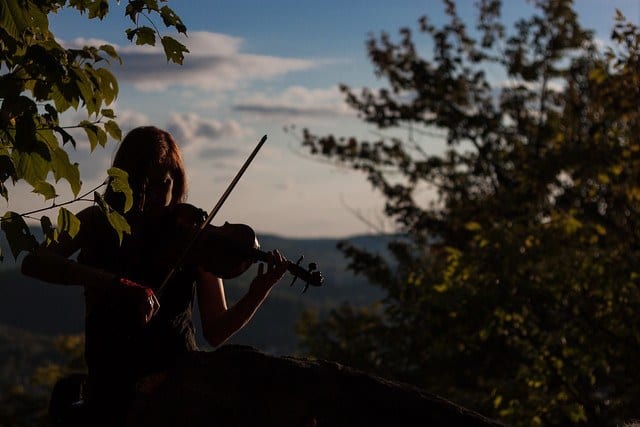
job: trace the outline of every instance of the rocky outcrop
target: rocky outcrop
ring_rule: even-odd
[[[251,347],[230,345],[211,352],[198,352],[190,354],[151,394],[139,401],[133,412],[132,424],[148,427],[179,426],[201,427],[208,426],[396,426],[503,426],[476,413],[413,386],[384,379],[333,362],[292,357],[278,357],[263,353]]]

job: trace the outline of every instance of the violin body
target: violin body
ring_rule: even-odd
[[[205,211],[191,204],[181,203],[172,207],[163,220],[168,222],[169,229],[174,229],[170,252],[175,253],[174,257],[186,249],[184,262],[197,265],[216,276],[225,279],[235,278],[242,274],[258,261],[268,262],[270,255],[260,250],[260,246],[255,231],[249,226],[245,224],[234,224],[226,222],[221,226],[216,226],[209,224],[203,225],[208,215]],[[304,291],[310,286],[321,286],[324,280],[320,272],[316,270],[315,264],[310,264],[308,270],[288,261],[287,270],[295,276],[294,280],[299,277],[306,283]]]

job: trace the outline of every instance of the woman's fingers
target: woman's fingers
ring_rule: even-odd
[[[262,276],[264,273],[264,265],[263,263],[259,263],[258,268],[258,276]]]
[[[151,321],[152,318],[158,313],[160,306],[159,300],[158,300],[156,295],[152,292],[147,291],[145,300],[142,305],[143,309],[143,315],[145,324]]]
[[[154,292],[152,299],[153,305],[152,303],[153,311],[152,316],[153,316],[159,311],[160,305],[159,301]]]

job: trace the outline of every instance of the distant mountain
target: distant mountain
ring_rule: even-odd
[[[293,287],[289,287],[292,278],[288,273],[260,309],[251,323],[231,339],[233,343],[252,345],[262,350],[282,354],[293,352],[296,347],[295,324],[303,310],[313,307],[323,314],[345,302],[358,306],[368,304],[381,298],[381,290],[368,284],[366,280],[347,271],[347,261],[335,245],[342,239],[292,239],[266,234],[257,236],[262,250],[266,251],[278,248],[286,257],[295,262],[300,255],[305,255],[301,265],[306,267],[309,262],[316,262],[325,279],[325,285],[319,288],[311,287],[305,294],[301,294],[304,284],[298,280]],[[19,264],[14,261],[2,233],[0,233],[0,245],[5,255],[5,262],[0,264],[0,324],[6,325],[39,334],[51,335],[81,333],[83,329],[83,315],[84,311],[83,290],[79,288],[48,284],[22,275],[19,271]],[[225,281],[228,303],[232,304],[243,295],[256,271],[255,266],[240,277]],[[380,235],[356,236],[343,239],[373,252],[384,253],[392,236]],[[204,346],[204,340],[199,336],[200,343]]]

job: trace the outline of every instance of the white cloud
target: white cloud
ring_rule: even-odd
[[[127,110],[115,109],[116,116],[116,120],[120,126],[124,136],[127,132],[136,127],[141,126],[146,126],[150,124],[150,118],[145,114],[132,110]]]
[[[307,70],[319,65],[320,61],[305,59],[248,54],[241,51],[243,40],[237,37],[204,31],[190,32],[188,39],[181,35],[175,37],[189,49],[182,66],[168,62],[159,40],[156,46],[114,46],[123,60],[123,66],[115,65],[112,69],[120,81],[132,83],[138,90],[158,91],[177,86],[197,88],[201,90],[227,90],[236,89],[253,80],[268,80],[290,72]],[[103,40],[78,38],[64,44],[69,47],[78,47],[86,45],[98,46],[107,42]]]
[[[337,87],[324,88],[320,89],[311,89],[299,86],[291,86],[281,93],[277,95],[262,93],[258,93],[250,96],[234,105],[234,110],[241,112],[255,113],[264,115],[307,116],[337,116],[350,114],[352,111],[344,101],[344,97]]]
[[[245,128],[240,124],[233,120],[221,121],[213,119],[204,118],[195,113],[171,113],[166,124],[166,128],[174,137],[183,149],[192,151],[197,150],[206,157],[208,153],[218,156],[226,156],[234,154],[235,151],[226,147],[216,146],[214,150],[207,142],[223,140],[236,140],[254,133],[249,129]]]

